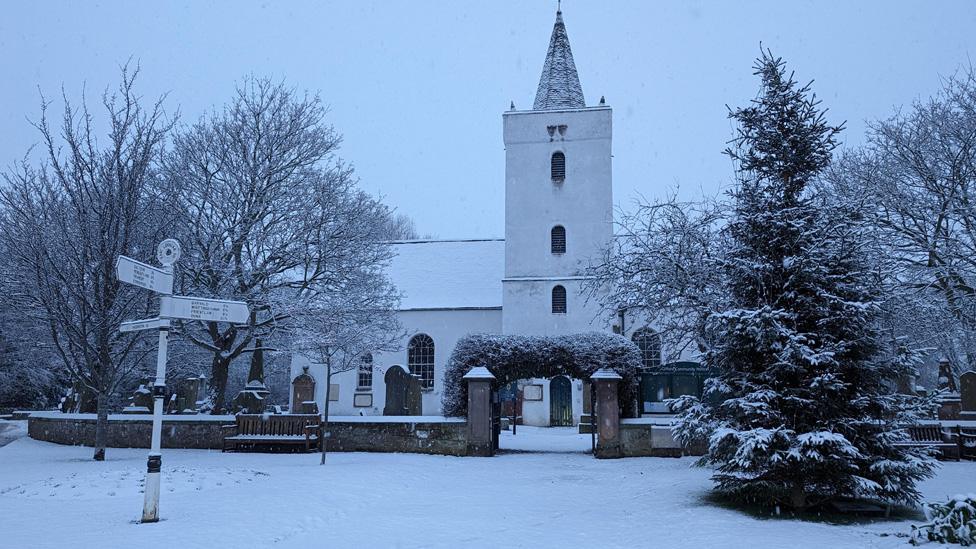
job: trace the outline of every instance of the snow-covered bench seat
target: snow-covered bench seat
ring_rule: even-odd
[[[943,428],[941,424],[920,424],[908,427],[908,433],[911,439],[897,444],[904,446],[929,447],[939,450],[941,458],[952,458],[958,460],[960,459],[960,445],[957,438],[958,434],[948,432]]]
[[[320,420],[319,415],[309,414],[238,414],[234,425],[222,426],[225,431],[223,450],[246,451],[253,451],[259,448],[270,450],[285,448],[310,450],[316,446],[319,440]]]

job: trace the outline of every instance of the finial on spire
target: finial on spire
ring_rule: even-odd
[[[557,14],[560,14],[561,12],[561,0],[557,0]]]

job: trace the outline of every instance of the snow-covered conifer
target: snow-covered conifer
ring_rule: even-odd
[[[721,259],[727,305],[709,315],[707,365],[718,373],[707,385],[701,402],[688,397],[676,403],[681,415],[675,433],[686,442],[707,434],[708,452],[701,462],[715,466],[714,478],[720,491],[737,499],[802,509],[836,497],[863,497],[891,501],[917,502],[916,482],[930,475],[934,464],[919,451],[895,444],[905,436],[903,428],[922,412],[910,396],[894,394],[890,385],[904,365],[883,354],[878,319],[879,281],[866,259],[858,221],[843,209],[833,209],[809,186],[829,164],[840,127],[828,124],[819,103],[808,86],[798,86],[781,59],[764,52],[755,65],[763,87],[750,106],[730,112],[739,129],[727,153],[737,165],[738,183],[732,194],[735,204],[726,232],[728,247]]]

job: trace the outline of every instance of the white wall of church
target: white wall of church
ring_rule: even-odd
[[[542,400],[536,401],[522,401],[522,412],[523,424],[533,426],[550,426],[551,403],[550,380],[545,378],[532,378],[529,383],[543,385]],[[581,380],[571,379],[573,425],[579,425],[583,408],[583,384]]]
[[[503,116],[504,140],[506,151],[506,212],[505,229],[506,257],[505,274],[507,278],[539,276],[567,276],[576,274],[590,258],[597,256],[607,247],[612,236],[612,161],[611,154],[612,112],[609,106],[576,110],[518,112],[510,111]],[[555,255],[550,252],[550,231],[555,224],[565,226],[567,235],[566,254]],[[557,151],[565,153],[565,181],[557,184],[551,180],[550,157]],[[549,126],[566,126],[565,135],[556,134],[551,139],[548,130]]]
[[[572,334],[590,331],[611,331],[611,322],[593,299],[588,299],[582,290],[583,280],[548,279],[531,281],[503,281],[503,304],[504,310],[503,333],[510,334],[537,335],[559,335]],[[556,284],[566,287],[567,294],[566,313],[552,313],[552,289]]]
[[[386,400],[384,378],[386,370],[391,366],[398,365],[408,372],[407,345],[412,336],[422,333],[429,335],[434,341],[434,389],[422,392],[422,415],[442,415],[441,398],[443,391],[443,374],[451,354],[460,338],[471,333],[501,333],[501,309],[440,310],[411,310],[398,312],[398,316],[407,334],[401,341],[397,351],[373,353],[373,383],[371,391],[357,391],[358,379],[356,370],[333,375],[333,385],[339,384],[338,399],[330,403],[330,415],[382,415]],[[292,359],[291,379],[302,373],[303,366],[309,366],[309,373],[316,379],[315,398],[320,408],[324,405],[325,391],[325,366],[310,364],[305,357],[295,354]],[[372,407],[358,407],[354,406],[354,394],[372,394]],[[290,402],[293,410],[296,403]]]
[[[612,240],[612,111],[608,106],[582,109],[520,112],[510,111],[503,116],[506,168],[505,276],[503,282],[503,334],[555,335],[609,329],[609,323],[601,317],[596,303],[588,303],[581,291],[582,282],[579,277],[586,266],[599,259]],[[552,314],[552,290],[557,284],[567,288],[567,313]],[[566,234],[566,253],[551,253],[551,229],[558,225],[564,227]],[[557,150],[565,155],[565,179],[557,184],[552,178],[551,157]]]

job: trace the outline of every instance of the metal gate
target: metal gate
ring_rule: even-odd
[[[572,397],[571,382],[566,376],[556,376],[550,382],[550,426],[573,426]]]

